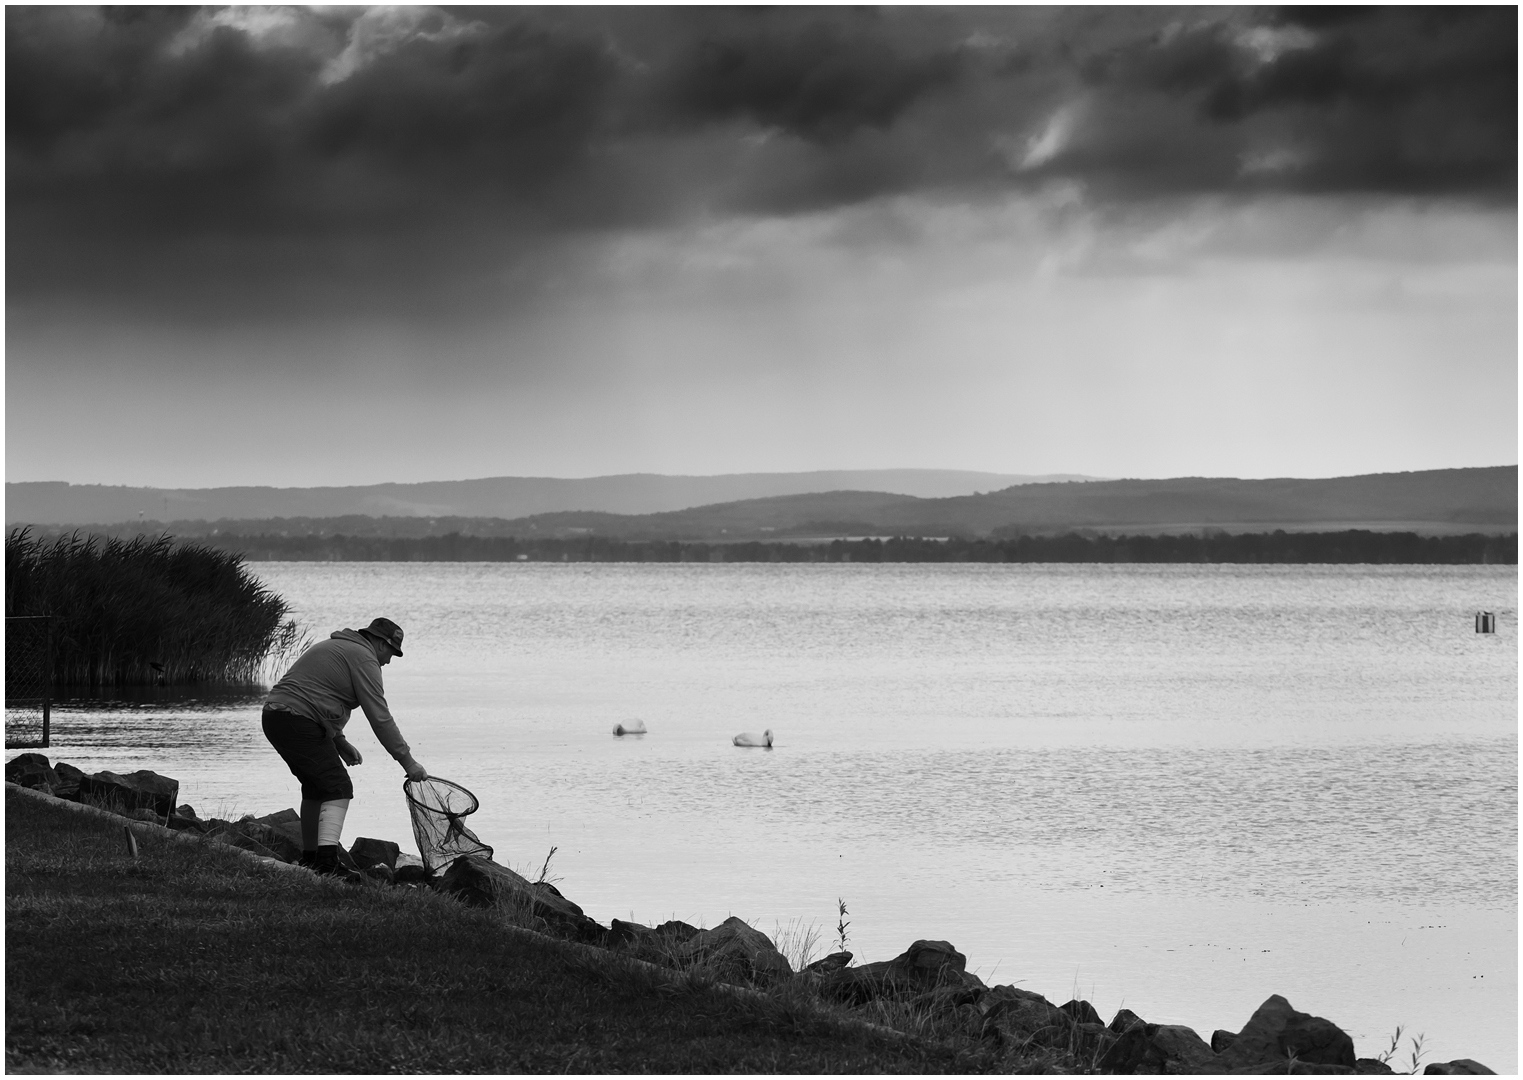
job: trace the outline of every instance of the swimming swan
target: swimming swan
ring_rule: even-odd
[[[616,724],[611,732],[616,736],[642,734],[648,733],[643,720],[636,719]]]
[[[733,740],[734,745],[745,747],[762,747],[771,748],[773,744],[773,734],[770,728],[759,735],[747,732],[735,736]]]

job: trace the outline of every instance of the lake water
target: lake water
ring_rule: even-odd
[[[862,962],[892,958],[917,938],[949,939],[987,983],[1014,983],[1055,1001],[1087,997],[1107,1019],[1123,1005],[1152,1021],[1237,1030],[1270,993],[1345,1027],[1363,1057],[1383,1050],[1397,1024],[1425,1036],[1425,1062],[1470,1056],[1501,1072],[1517,1072],[1517,567],[450,564],[257,563],[250,568],[288,601],[314,638],[384,613],[406,628],[406,655],[385,670],[388,699],[420,762],[481,797],[472,826],[502,862],[535,876],[553,845],[550,878],[593,917],[714,924],[735,913],[769,933],[813,926],[822,956],[835,939],[838,897],[849,907],[848,946]],[[150,768],[174,776],[202,816],[293,807],[298,786],[259,734],[257,696],[158,694],[131,703],[76,703],[55,713],[53,756],[89,768]],[[365,756],[345,833],[412,842],[397,768],[357,715],[349,730]],[[773,750],[734,748],[733,734],[773,729]],[[638,717],[650,734],[615,739],[612,725]],[[1476,610],[1497,612],[1496,635],[1474,633]]]

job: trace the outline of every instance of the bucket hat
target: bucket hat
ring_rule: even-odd
[[[404,654],[401,647],[403,640],[403,632],[399,625],[387,618],[380,617],[375,619],[365,628],[361,632],[379,639],[387,644],[394,654],[399,657]]]

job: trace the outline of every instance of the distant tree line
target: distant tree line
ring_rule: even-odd
[[[201,543],[238,553],[250,561],[368,561],[745,562],[808,563],[840,562],[1123,563],[1170,563],[1517,564],[1517,534],[1424,536],[1411,532],[1338,531],[1297,533],[1278,530],[1270,533],[1111,536],[1079,534],[986,539],[901,537],[835,540],[828,543],[656,541],[623,540],[593,536],[574,538],[494,537],[453,534],[429,537],[222,535],[204,538]]]

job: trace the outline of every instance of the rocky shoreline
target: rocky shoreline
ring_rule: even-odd
[[[858,1007],[878,1002],[901,1003],[995,1045],[1066,1053],[1100,1073],[1265,1074],[1272,1073],[1389,1074],[1395,1071],[1382,1060],[1356,1057],[1351,1037],[1330,1020],[1297,1011],[1281,995],[1271,995],[1237,1032],[1217,1030],[1207,1040],[1187,1026],[1150,1023],[1124,1008],[1107,1024],[1088,1002],[1075,999],[1056,1006],[1040,994],[1008,985],[988,986],[966,968],[966,958],[947,941],[919,939],[894,959],[854,965],[851,952],[836,952],[796,971],[767,936],[734,916],[707,930],[674,920],[652,927],[616,919],[604,927],[548,882],[533,882],[481,855],[461,856],[435,875],[393,841],[361,837],[340,855],[345,864],[379,883],[405,889],[432,889],[476,906],[508,906],[519,926],[680,973],[698,972],[736,988],[764,989],[785,980],[800,980],[822,1000]],[[178,804],[179,782],[147,770],[123,775],[108,771],[92,773],[29,751],[8,760],[5,781],[52,797],[119,814],[123,819],[242,849],[257,858],[296,868],[301,855],[299,816],[294,809],[233,821],[199,818],[192,807]],[[1469,1058],[1427,1065],[1425,1074],[1489,1074],[1493,1071]]]

